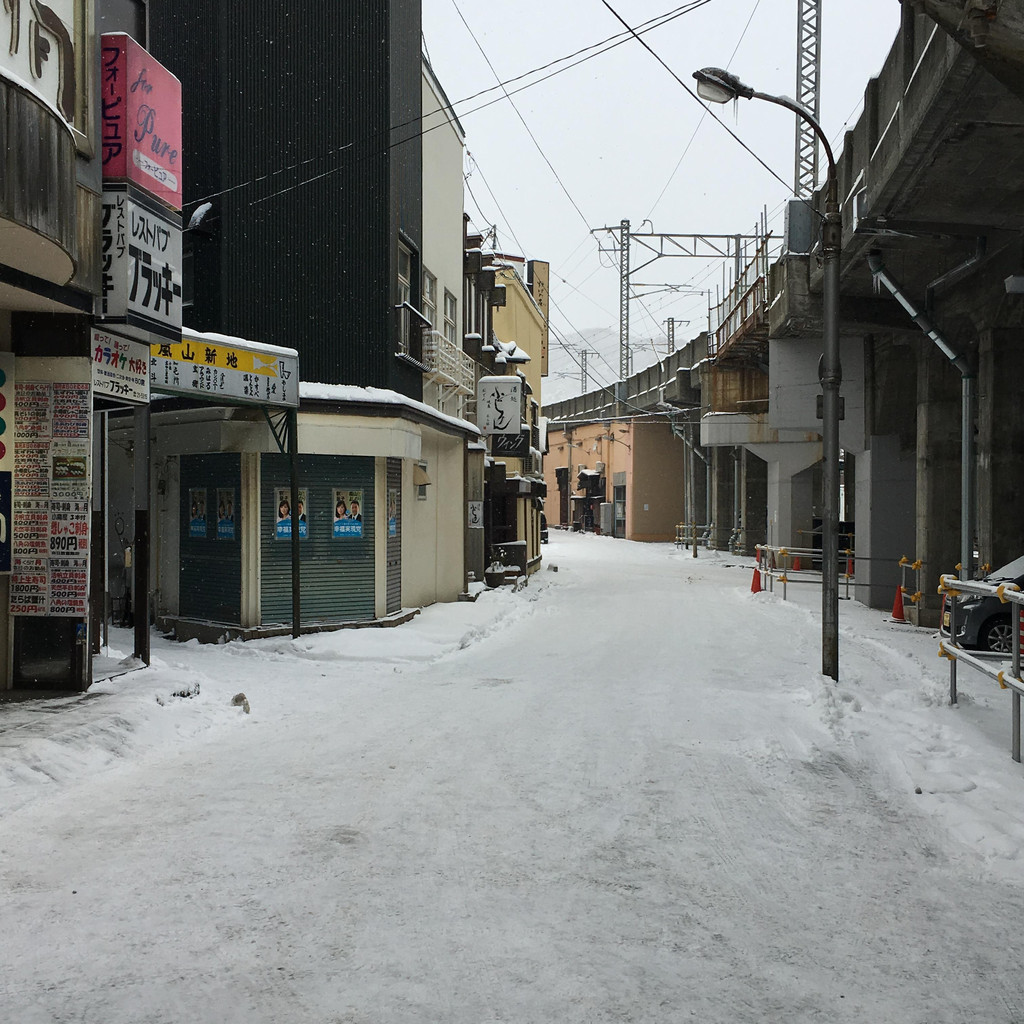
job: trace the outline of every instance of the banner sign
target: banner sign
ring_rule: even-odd
[[[148,342],[150,334],[173,339],[180,338],[182,318],[182,250],[180,216],[164,209],[152,200],[122,185],[104,187],[102,209],[102,287],[99,320],[124,325],[122,329]]]
[[[129,181],[155,196],[174,210],[180,210],[182,203],[182,99],[180,81],[126,34],[103,34],[101,55],[102,145],[103,177]]]
[[[149,400],[149,363],[150,353],[148,345],[128,340],[100,330],[92,330],[92,378],[94,395],[106,397],[133,404],[147,404]]]
[[[299,404],[298,354],[295,350],[257,344],[219,335],[208,335],[186,332],[176,342],[152,344],[150,348],[150,371],[151,387],[159,392],[180,393],[212,399],[230,399],[248,404],[294,406]]]
[[[479,379],[477,391],[478,426],[483,434],[519,434],[521,425],[522,381],[518,376],[486,376]]]

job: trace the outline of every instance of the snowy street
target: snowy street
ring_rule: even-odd
[[[1009,758],[1009,694],[964,670],[959,708],[946,706],[948,668],[931,633],[886,622],[885,614],[841,601],[840,685],[820,676],[820,592],[751,595],[752,560],[552,531],[543,568],[525,589],[484,592],[476,602],[431,607],[405,626],[206,647],[154,641],[154,666],[93,687],[98,695],[51,713],[18,705],[0,706],[0,998],[10,1024],[428,1024],[583,1024],[589,1022],[1022,1024],[1024,993],[1016,936],[1024,916],[1024,770]],[[230,703],[243,690],[252,714]],[[197,697],[171,696],[199,684]]]

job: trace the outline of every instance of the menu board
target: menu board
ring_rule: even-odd
[[[91,393],[89,382],[15,381],[13,533],[10,614],[86,617],[88,610],[88,569],[91,479],[89,474]]]

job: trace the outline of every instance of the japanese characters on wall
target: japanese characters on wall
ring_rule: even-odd
[[[0,15],[0,34],[5,40],[0,50],[0,71],[7,77],[19,81],[42,99],[70,125],[74,125],[81,106],[79,94],[79,67],[82,57],[76,23],[85,25],[86,0],[49,0],[45,3],[34,0],[24,3],[5,0]]]
[[[22,380],[20,374],[15,383],[14,450],[15,467],[10,614],[86,617],[88,608],[90,520],[90,465],[91,383],[84,381]]]

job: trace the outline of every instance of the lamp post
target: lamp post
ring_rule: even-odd
[[[698,95],[709,102],[723,103],[740,98],[764,100],[789,109],[811,126],[824,149],[828,163],[822,236],[823,284],[823,351],[819,366],[819,378],[822,389],[823,519],[822,556],[822,672],[838,682],[839,675],[838,622],[839,433],[841,367],[839,353],[839,294],[842,223],[838,197],[838,183],[833,152],[821,127],[810,113],[793,100],[756,91],[724,69],[706,68],[694,73]]]

